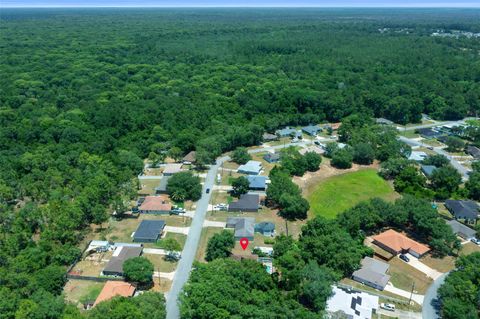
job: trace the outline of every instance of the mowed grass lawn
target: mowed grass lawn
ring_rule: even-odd
[[[344,174],[331,177],[320,183],[317,187],[307,198],[311,206],[311,210],[314,214],[328,218],[335,218],[336,215],[354,206],[360,202],[366,200],[376,197],[382,198],[386,200],[393,200],[399,196],[387,182],[377,175],[377,171],[373,169],[366,169],[358,171]]]

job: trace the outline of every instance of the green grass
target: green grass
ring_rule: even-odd
[[[376,170],[370,169],[366,169],[355,172],[348,173],[332,177],[327,179],[323,182],[319,183],[317,187],[307,198],[311,206],[311,210],[315,215],[319,215],[328,218],[335,218],[336,215],[354,206],[360,202],[366,200],[376,197],[382,198],[386,200],[393,200],[398,196],[387,182],[377,175]]]

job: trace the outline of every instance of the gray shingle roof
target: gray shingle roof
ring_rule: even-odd
[[[270,163],[274,162],[278,162],[280,159],[280,154],[278,153],[268,153],[263,156],[264,160],[265,160]]]
[[[290,136],[291,135],[296,133],[296,130],[292,128],[287,127],[283,129],[281,129],[276,131],[276,134],[282,137]]]
[[[105,272],[123,274],[123,263],[130,258],[139,257],[143,251],[143,247],[135,247],[121,246],[116,249],[121,249],[117,256],[113,256],[107,264],[103,271]]]
[[[461,218],[474,219],[478,218],[479,213],[478,209],[479,209],[477,202],[466,200],[446,200],[445,203],[446,208],[457,218]]]
[[[318,132],[322,130],[318,125],[310,125],[308,126],[302,127],[302,131],[306,133],[307,134],[312,135],[312,136],[317,134]]]
[[[230,211],[257,211],[259,207],[259,195],[257,194],[242,194],[238,201],[230,203],[228,209]]]
[[[143,240],[157,240],[163,230],[165,226],[165,221],[161,220],[142,220],[140,224],[135,232],[134,237],[134,239],[138,241]]]
[[[262,167],[261,162],[257,161],[249,160],[246,164],[239,166],[238,170],[236,170],[240,173],[256,175],[259,174],[262,169]]]
[[[227,219],[226,227],[229,228],[234,228],[234,234],[235,238],[239,239],[244,237],[251,238],[254,236],[254,231],[255,219],[251,217],[231,217]]]
[[[449,220],[451,221],[447,221],[447,223],[451,228],[454,233],[457,234],[462,237],[467,238],[471,238],[475,237],[476,231],[459,222],[455,220]]]
[[[255,225],[255,231],[258,232],[262,232],[260,233],[267,232],[273,232],[275,229],[275,224],[274,224],[270,222],[262,222]]]
[[[389,264],[374,259],[369,257],[365,257],[361,262],[362,266],[361,268],[353,273],[353,277],[357,277],[358,278],[375,284],[376,285],[384,288],[387,284],[390,279],[390,276],[386,274],[386,273],[389,268]]]
[[[267,176],[250,175],[246,177],[248,178],[249,184],[249,188],[252,189],[265,189],[266,187]]]

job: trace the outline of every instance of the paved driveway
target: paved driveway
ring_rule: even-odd
[[[416,302],[421,305],[422,305],[424,300],[424,296],[422,295],[417,294],[413,294],[412,295],[410,291],[403,290],[393,286],[393,285],[390,281],[386,286],[384,290],[403,297],[409,299],[411,295],[412,296],[412,300]]]
[[[174,278],[176,271],[168,273],[164,272],[154,272],[153,277],[157,277],[164,278],[170,280],[172,280]]]
[[[166,232],[178,233],[188,235],[190,228],[191,227],[179,227],[169,226],[165,226],[164,229],[165,233]]]
[[[143,251],[144,254],[151,254],[162,255],[166,255],[166,251],[164,249],[148,248],[144,248]]]
[[[226,226],[226,222],[222,222],[214,221],[205,220],[203,226],[204,227],[214,227],[225,228]]]
[[[409,254],[407,254],[410,261],[407,263],[411,266],[415,268],[434,280],[435,280],[440,277],[443,273],[431,268],[423,263],[417,258]]]

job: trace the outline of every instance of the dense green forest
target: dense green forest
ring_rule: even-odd
[[[59,318],[65,312],[62,295],[65,268],[81,253],[77,246],[87,225],[106,221],[109,212],[122,209],[124,200],[134,196],[137,188],[132,178],[143,169],[142,159],[152,153],[161,154],[179,148],[185,153],[196,148],[198,159],[207,163],[223,151],[258,143],[264,130],[270,131],[282,125],[337,121],[353,112],[386,117],[400,123],[418,122],[423,111],[436,118],[453,119],[476,113],[480,108],[480,43],[479,39],[431,37],[437,29],[480,32],[480,10],[388,10],[182,9],[168,10],[122,9],[28,9],[18,10],[2,9],[0,28],[0,304],[0,318]]]

